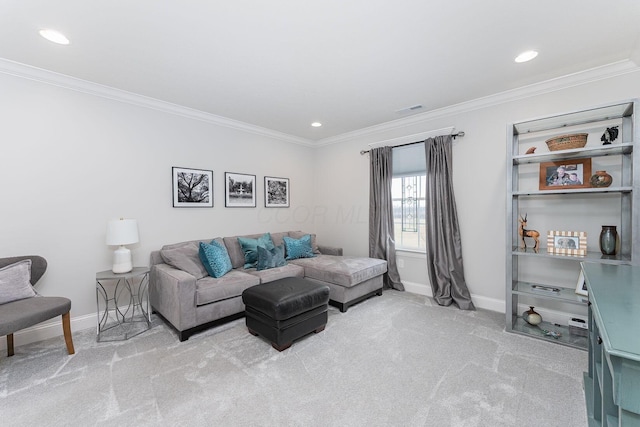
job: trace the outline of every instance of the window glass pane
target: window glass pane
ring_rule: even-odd
[[[394,231],[396,242],[396,248],[418,250],[426,250],[425,211],[425,191],[426,175],[415,175],[394,178],[392,181],[392,191],[394,222]]]
[[[426,251],[425,207],[426,161],[424,144],[417,143],[393,148],[393,170],[392,191],[394,222],[394,232],[396,243],[396,248],[422,251]]]

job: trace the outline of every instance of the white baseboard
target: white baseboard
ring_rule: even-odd
[[[432,297],[432,289],[427,285],[414,282],[403,281],[402,282],[406,291],[412,293]]]
[[[64,335],[62,327],[61,315],[53,319],[19,331],[14,333],[14,347],[31,343]],[[92,328],[97,332],[97,312],[70,318],[72,334],[79,331]],[[0,339],[0,350],[6,349],[6,340]],[[125,313],[129,311],[129,306],[121,306],[119,309],[121,313]]]
[[[502,313],[505,313],[506,307],[505,301],[478,295],[471,294],[472,301],[477,308],[479,308]],[[403,281],[406,291],[417,294],[432,297],[433,295],[431,287],[429,285],[420,283]]]
[[[61,317],[59,316],[49,321],[18,331],[14,335],[14,347],[31,343],[59,336],[63,337],[62,322]],[[71,327],[72,333],[89,328],[96,328],[96,313],[71,318]],[[6,339],[0,339],[0,350],[6,350]],[[64,340],[62,340],[60,345],[64,346]]]
[[[580,315],[539,307],[534,308],[542,317],[546,321],[559,324],[564,326],[568,326],[568,321],[573,317],[578,317],[586,320],[586,315]],[[479,308],[501,313],[506,313],[506,307],[505,301],[472,294],[472,300],[475,306]],[[403,281],[406,291],[417,294],[432,297],[433,295],[431,287],[425,284]],[[518,313],[523,313],[529,309],[528,305],[519,304],[518,309]]]
[[[54,320],[44,323],[19,331],[14,334],[14,346],[27,344],[63,335],[61,319],[58,317]],[[505,301],[472,294],[472,301],[476,307],[496,312],[505,313],[506,309]],[[547,321],[564,325],[568,325],[568,320],[572,317],[584,317],[548,309],[540,308],[535,309]],[[96,327],[96,313],[71,318],[71,325],[72,333],[78,331]],[[405,291],[416,294],[431,297],[433,296],[431,287],[429,285],[420,283],[403,281]],[[6,350],[6,340],[0,340],[0,350]],[[530,306],[520,305],[518,312],[522,313],[527,310]]]

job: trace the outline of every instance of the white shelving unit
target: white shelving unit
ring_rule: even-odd
[[[589,343],[586,334],[573,334],[566,321],[573,316],[586,319],[588,298],[575,293],[581,262],[608,264],[635,264],[640,258],[639,230],[640,224],[635,210],[640,206],[640,180],[634,166],[640,164],[640,150],[634,148],[639,138],[636,116],[639,101],[634,99],[561,114],[508,124],[507,158],[506,291],[506,327],[508,331],[547,340],[586,350]],[[592,174],[599,170],[606,170],[613,178],[612,185],[604,188],[540,188],[541,163],[560,163],[578,159],[589,159]],[[585,256],[556,255],[547,251],[547,233],[552,230],[587,232],[587,252]],[[588,133],[587,145],[582,148],[550,152],[544,141],[555,136],[574,133]],[[603,255],[599,248],[599,236],[602,225],[616,225],[619,237],[619,248],[616,255]],[[527,248],[522,250],[519,233],[519,215],[527,215],[527,229],[538,230],[540,246],[537,252],[533,250],[533,240],[526,238]],[[533,305],[545,320],[539,326],[532,326],[524,321],[521,314]],[[617,125],[619,131],[618,138],[609,145],[603,145],[601,138],[606,129]],[[533,285],[556,287],[558,291],[538,291]],[[546,336],[545,331],[558,332],[560,337]],[[583,176],[583,182],[588,183],[591,176]],[[532,147],[536,148],[533,154],[525,154]]]

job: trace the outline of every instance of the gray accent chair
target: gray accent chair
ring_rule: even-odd
[[[14,356],[13,333],[57,316],[62,316],[62,325],[68,354],[75,354],[70,325],[70,315],[71,301],[63,297],[49,297],[37,295],[32,297],[10,302],[0,305],[0,335],[7,335],[7,357]],[[32,286],[43,276],[47,267],[47,262],[42,256],[20,256],[16,257],[0,258],[0,268],[28,259],[32,261],[30,282]]]

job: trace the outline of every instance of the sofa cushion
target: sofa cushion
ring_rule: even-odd
[[[175,244],[163,247],[161,251],[161,255],[165,263],[175,268],[186,272],[198,279],[202,278],[208,275],[208,273],[201,261],[199,257],[199,242],[194,241],[190,241],[179,244]]]
[[[227,248],[232,264],[233,269],[243,267],[245,262],[244,257],[244,253],[237,239],[239,237],[243,237],[256,239],[262,236],[264,234],[252,234],[248,235],[241,235],[225,237],[223,239],[224,243]],[[290,230],[286,232],[280,232],[270,233],[274,246],[278,246],[284,243],[283,236],[292,237]],[[298,232],[292,232],[299,234],[300,238],[306,233]],[[312,245],[313,243],[313,235],[312,237]]]
[[[244,253],[240,244],[238,240],[238,237],[257,239],[264,235],[262,234],[250,234],[252,235],[232,236],[223,238],[224,243],[227,249],[232,265],[234,269],[243,267],[245,263],[245,258]]]
[[[258,256],[257,248],[262,247],[270,250],[274,248],[274,245],[271,239],[270,233],[265,233],[257,239],[242,237],[238,237],[238,240],[243,251],[245,260],[244,269],[256,267]]]
[[[248,288],[259,284],[261,280],[257,277],[239,270],[232,270],[220,278],[207,276],[196,281],[196,305],[199,306],[228,299],[241,296],[243,291]]]
[[[269,269],[264,270],[250,269],[244,271],[259,278],[261,284],[271,282],[280,279],[288,277],[297,277],[304,278],[304,268],[300,266],[292,264],[286,264],[286,265]]]
[[[290,263],[304,267],[306,277],[346,287],[351,287],[371,278],[384,274],[387,270],[387,261],[378,259],[361,257],[350,257],[323,255],[319,255],[313,258],[303,258],[290,261]]]
[[[270,249],[260,246],[257,247],[258,257],[256,267],[258,271],[283,266],[287,264],[284,256],[285,252],[284,244]]]
[[[199,257],[209,275],[215,278],[221,277],[232,269],[231,262],[226,248],[224,244],[214,240],[209,244],[202,242],[199,243]]]
[[[311,236],[311,245],[312,249],[315,254],[320,254],[321,252],[319,248],[317,243],[316,234],[301,232],[303,231],[289,231],[288,236],[295,239],[299,239],[303,237],[308,234]]]
[[[0,304],[3,304],[19,300],[37,296],[30,283],[32,262],[29,258],[21,261],[8,265],[0,269]]]
[[[273,232],[271,233],[270,233],[272,241],[274,245],[275,246],[279,246],[284,244],[283,237],[288,236],[289,236],[289,232]]]
[[[298,239],[287,237],[283,238],[286,249],[286,259],[291,260],[301,258],[309,258],[315,256],[311,246],[311,237],[308,233],[302,237]]]

